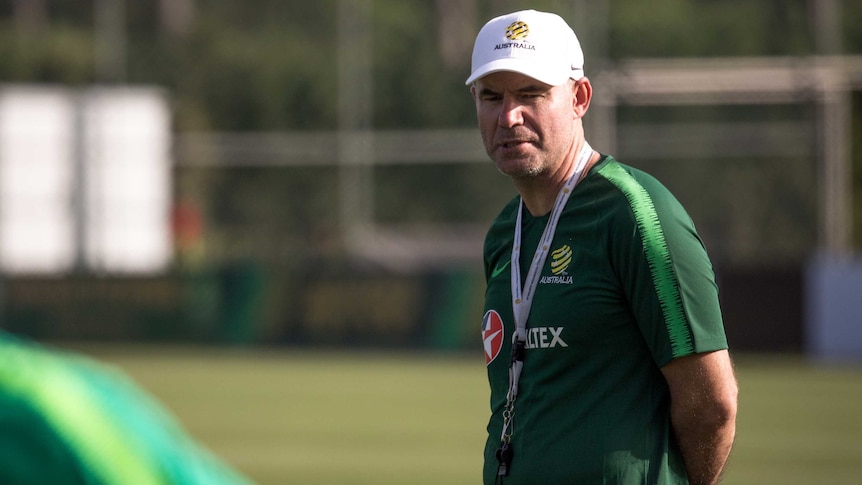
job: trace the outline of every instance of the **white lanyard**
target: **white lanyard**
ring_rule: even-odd
[[[517,396],[519,380],[523,365],[523,356],[526,344],[526,324],[530,311],[534,294],[538,285],[542,270],[551,246],[559,219],[591,156],[594,152],[585,140],[575,163],[574,170],[558,194],[553,208],[529,268],[523,290],[521,285],[520,256],[522,233],[523,198],[520,203],[514,233],[514,239],[511,257],[511,280],[512,300],[515,329],[512,340],[513,351],[509,375],[510,379],[501,440],[503,446],[500,450],[507,450],[512,431],[511,424],[514,411],[514,402]],[[505,465],[501,459],[501,474],[505,474]]]
[[[531,263],[525,282],[526,287],[522,290],[520,266],[519,262],[522,236],[522,225],[523,199],[520,204],[514,234],[514,240],[511,258],[511,276],[512,302],[516,331],[513,335],[513,342],[517,340],[526,342],[526,324],[543,265],[549,252],[559,219],[573,190],[580,180],[583,171],[593,152],[589,144],[585,141],[579,153],[573,172],[558,194],[553,209]],[[517,377],[510,389],[513,399],[517,394]]]

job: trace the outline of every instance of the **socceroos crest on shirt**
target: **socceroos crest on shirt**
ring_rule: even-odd
[[[567,285],[572,284],[572,278],[568,273],[568,268],[572,261],[573,253],[572,248],[568,245],[563,245],[550,253],[551,258],[550,262],[551,276],[543,276],[540,281],[540,284],[563,284]]]

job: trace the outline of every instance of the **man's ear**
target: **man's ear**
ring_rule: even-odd
[[[573,112],[577,118],[582,118],[586,113],[590,104],[592,96],[592,89],[591,84],[588,78],[584,77],[580,79],[572,82],[573,96]]]

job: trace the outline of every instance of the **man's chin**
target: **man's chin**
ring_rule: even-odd
[[[536,176],[540,171],[538,167],[528,158],[509,158],[499,159],[495,159],[495,164],[498,171],[503,174],[513,178],[527,178]]]

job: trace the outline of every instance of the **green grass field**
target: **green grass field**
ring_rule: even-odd
[[[122,368],[169,408],[195,438],[261,485],[295,484],[479,484],[488,396],[482,356],[422,354],[312,352],[292,350],[235,350],[223,349],[88,347],[85,352]],[[728,485],[768,485],[857,484],[862,480],[862,366],[829,366],[809,364],[798,358],[737,356],[737,372],[741,387],[737,440],[724,483]]]

